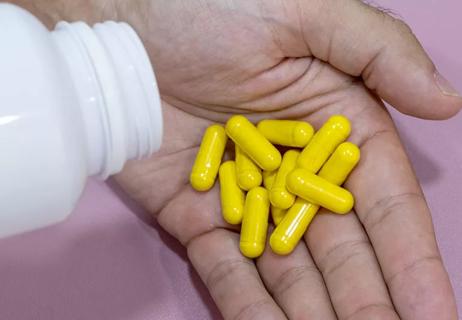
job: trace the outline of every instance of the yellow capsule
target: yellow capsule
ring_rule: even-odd
[[[207,191],[213,186],[216,179],[227,142],[227,137],[224,128],[219,125],[212,125],[205,131],[200,148],[195,160],[190,177],[190,182],[193,188],[198,191]]]
[[[262,176],[261,169],[243,152],[241,148],[236,145],[235,150],[235,164],[236,168],[237,180],[238,184],[242,189],[247,191],[253,188],[261,185],[262,181]]]
[[[251,258],[255,258],[259,256],[263,253],[265,246],[268,226],[269,210],[269,199],[267,190],[261,187],[256,187],[248,192],[245,202],[244,213],[241,230],[240,243],[240,249],[244,256]]]
[[[220,167],[219,171],[219,175],[221,199],[221,203],[222,213],[225,220],[227,222],[230,224],[236,225],[241,223],[243,216],[245,196],[243,191],[239,187],[237,183],[236,170],[234,161],[228,161],[223,163]]]
[[[288,191],[286,185],[286,181],[287,175],[295,169],[297,164],[297,160],[300,153],[294,150],[289,150],[284,154],[281,165],[278,171],[270,192],[270,200],[273,206],[283,209],[287,209],[292,206],[295,200],[295,195]]]
[[[258,130],[248,119],[241,115],[237,115],[229,119],[226,125],[226,131],[228,135],[258,166],[264,170],[271,171],[277,169],[281,162],[281,154]]]
[[[351,131],[351,126],[349,121],[346,117],[339,115],[334,115],[328,119],[328,120],[319,130],[314,136],[302,152],[298,160],[298,166],[316,174],[339,144],[346,140]]]
[[[270,209],[272,218],[274,225],[278,225],[285,215],[287,211],[288,210],[278,208],[272,205],[271,205]],[[263,174],[263,179],[264,187],[270,192],[271,189],[275,179],[277,172],[277,170],[269,172],[270,171],[264,171]]]
[[[360,159],[360,151],[358,147],[352,143],[348,142],[343,142],[345,143],[340,144],[318,174],[319,176],[336,185],[342,185],[345,181],[349,174],[357,164]]]
[[[269,191],[270,191],[275,179],[277,172],[277,170],[273,170],[275,171],[263,171],[263,184],[265,188]]]
[[[271,206],[271,212],[272,220],[275,226],[279,225],[279,224],[287,213],[287,210],[278,208],[272,205]]]
[[[298,168],[291,172],[287,177],[287,187],[289,191],[306,200],[312,203],[318,204],[323,207],[333,212],[340,214],[345,214],[351,211],[355,202],[353,196],[349,191],[326,180],[304,169]]]
[[[270,245],[273,251],[278,254],[285,255],[291,253],[303,236],[318,210],[320,206],[310,203],[302,198],[297,198],[296,202],[288,211],[282,220],[273,232],[270,238]],[[349,174],[353,170],[359,159],[359,149],[355,146],[348,143],[341,144],[321,170],[319,176],[337,185],[341,185]],[[350,152],[346,151],[348,148]]]
[[[258,130],[272,143],[284,146],[302,148],[306,146],[314,134],[314,129],[309,123],[302,121],[280,120],[262,120],[257,126]]]
[[[300,198],[297,198],[293,206],[289,209],[284,217],[277,226],[270,237],[270,245],[274,253],[281,255],[286,255],[292,252],[304,234],[315,215],[319,209],[319,206],[308,202]]]

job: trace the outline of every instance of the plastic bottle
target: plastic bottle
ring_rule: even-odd
[[[95,176],[103,179],[120,171],[127,160],[148,156],[160,148],[162,137],[162,123],[161,104],[153,70],[146,52],[139,38],[131,27],[123,23],[107,22],[90,27],[84,23],[59,23],[54,31],[49,32],[31,13],[12,5],[0,4],[0,237],[6,236],[45,226],[65,219],[75,206],[89,176]]]

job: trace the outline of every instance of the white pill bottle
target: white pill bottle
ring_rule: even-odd
[[[153,70],[146,52],[140,40],[131,27],[124,23],[107,22],[90,27],[84,23],[59,23],[54,31],[49,32],[31,13],[12,5],[0,3],[0,238],[49,225],[65,219],[75,207],[89,176],[96,176],[103,179],[120,171],[127,160],[148,156],[160,148],[162,137],[162,123],[161,104]]]

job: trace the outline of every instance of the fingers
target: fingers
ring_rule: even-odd
[[[273,320],[286,319],[284,314],[267,292],[252,261],[243,257],[239,250],[239,235],[228,231],[217,229],[194,239],[188,244],[188,255],[193,265],[208,288],[213,298],[225,319],[254,320]]]
[[[364,319],[373,319],[400,320],[393,306],[383,279],[381,271],[369,240],[355,214],[341,216],[321,211],[313,221],[305,237],[311,253],[324,278],[331,300],[339,319],[359,320]]]
[[[244,320],[249,319],[275,320],[286,319],[284,314],[268,293],[260,279],[253,261],[243,257],[239,250],[239,235],[223,228],[236,229],[226,223],[222,217],[220,205],[219,186],[217,185],[207,193],[198,193],[187,184],[160,212],[158,219],[159,224],[167,231],[187,247],[189,259],[208,288],[213,298],[225,319],[235,319]]]
[[[299,19],[296,26],[301,31],[303,42],[299,44],[309,54],[329,63],[344,72],[354,76],[361,76],[369,89],[373,90],[382,98],[402,112],[414,116],[432,119],[443,119],[452,116],[459,111],[462,106],[462,99],[450,85],[436,70],[434,65],[407,25],[401,21],[365,4],[361,1],[325,0],[293,0],[298,7]],[[299,50],[295,50],[294,54],[299,54]]]
[[[359,166],[348,180],[346,187],[356,195],[356,204],[355,209],[368,235],[373,246],[395,306],[402,319],[415,319],[428,320],[433,319],[448,320],[457,319],[454,297],[447,274],[443,266],[434,236],[430,214],[422,193],[414,175],[402,146],[388,116],[383,112],[377,112],[374,119],[366,117],[358,117],[356,122],[359,127],[366,126],[371,122],[378,121],[382,122],[382,130],[373,132],[367,138],[357,142],[361,143],[362,159]]]
[[[263,255],[257,261],[257,266],[263,280],[267,288],[277,303],[285,312],[289,319],[312,319],[333,320],[337,319],[332,307],[324,282],[320,273],[313,261],[304,243],[300,243],[296,248],[293,253],[287,256],[279,256],[273,253],[269,247],[265,251]]]

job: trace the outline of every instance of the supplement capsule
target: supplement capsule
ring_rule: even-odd
[[[302,148],[306,146],[314,134],[314,129],[309,123],[302,121],[280,120],[263,120],[257,126],[258,130],[272,143],[284,146]]]
[[[275,253],[283,255],[291,253],[305,233],[308,227],[320,207],[301,198],[297,198],[296,202],[288,211],[286,215],[273,232],[270,238],[270,246]],[[320,171],[319,176],[335,184],[339,185],[343,184],[346,178],[351,172],[359,161],[360,156],[359,149],[354,145],[348,142],[340,145]]]
[[[221,199],[221,203],[222,213],[224,218],[227,223],[231,224],[236,225],[241,223],[243,217],[245,196],[243,191],[239,187],[237,183],[236,170],[234,161],[228,161],[223,163],[220,167],[219,171],[219,175]]]
[[[292,252],[303,236],[309,225],[319,209],[319,206],[311,203],[301,198],[297,198],[294,204],[287,212],[283,219],[279,223],[273,232],[270,238],[270,246],[275,253],[281,255],[286,255]]]
[[[190,182],[193,188],[198,191],[207,191],[214,185],[225,149],[227,141],[227,137],[224,128],[219,125],[212,125],[206,130],[198,153],[195,160],[190,177]]]
[[[275,179],[277,172],[277,170],[273,170],[275,171],[263,171],[263,184],[265,188],[269,191],[270,191]]]
[[[321,127],[301,153],[298,160],[298,167],[305,169],[313,173],[317,173],[339,144],[346,140],[351,131],[351,126],[349,121],[346,117],[339,115],[334,115]]]
[[[229,119],[226,125],[226,131],[229,137],[263,170],[272,171],[278,168],[281,162],[281,154],[258,130],[248,119],[241,115],[237,115]]]
[[[267,190],[261,187],[256,187],[248,192],[245,202],[244,213],[241,230],[240,243],[240,249],[243,255],[249,258],[255,258],[260,256],[263,252],[265,247],[267,231],[268,227],[269,209],[270,204]]]
[[[336,185],[342,185],[345,181],[349,174],[357,164],[360,159],[360,151],[358,147],[352,143],[348,142],[343,142],[345,143],[340,144],[326,163],[322,168],[318,175],[320,177]]]
[[[235,150],[235,164],[236,168],[237,180],[238,184],[242,189],[247,191],[253,188],[261,185],[262,181],[262,176],[261,169],[243,152],[241,148],[236,145]]]
[[[297,164],[297,160],[299,156],[300,152],[293,150],[289,150],[284,154],[281,165],[278,171],[270,192],[270,200],[273,206],[282,209],[287,209],[292,206],[295,200],[295,195],[291,193],[287,190],[286,183],[287,175],[295,169]]]
[[[308,201],[319,205],[333,212],[340,214],[346,214],[352,210],[354,203],[354,199],[351,193],[347,190],[339,186],[335,185],[324,179],[312,173],[307,170],[298,168],[290,173],[287,177],[287,187],[289,191]]]
[[[273,183],[277,174],[277,170],[269,172],[264,170],[263,174],[263,182],[265,187],[268,191],[270,194]],[[276,225],[278,225],[287,212],[287,210],[278,208],[272,205],[271,205],[270,209],[273,222]]]
[[[271,206],[271,214],[272,220],[275,226],[279,225],[282,220],[285,216],[287,212],[287,210],[278,208],[272,205]]]

